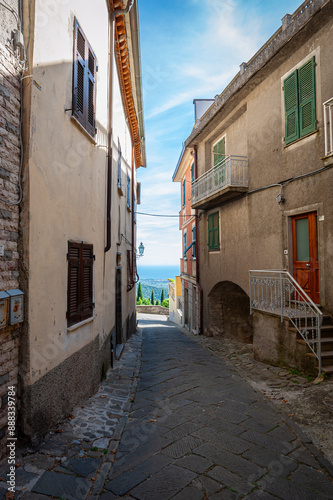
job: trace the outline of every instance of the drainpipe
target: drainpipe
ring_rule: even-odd
[[[198,211],[199,210],[195,209],[196,225],[195,223],[196,245],[196,285],[198,286],[199,290],[199,333],[203,335],[203,291],[200,283],[199,252],[199,238],[198,221],[199,223],[198,216]],[[198,177],[197,164],[197,147],[198,146],[194,145],[194,171],[195,179],[199,178]]]
[[[113,68],[114,42],[114,21],[117,16],[127,14],[133,6],[134,0],[129,0],[125,9],[115,10],[111,12],[110,41],[110,54],[109,83],[109,101],[108,120],[109,122],[108,139],[107,184],[107,233],[105,253],[109,251],[111,247],[111,205],[112,183],[112,138],[113,134],[112,127],[112,118],[113,96],[113,88],[112,84]]]
[[[135,151],[134,153],[135,144],[133,144],[132,147],[132,180],[131,178],[132,183],[131,204],[132,211],[131,215],[132,231],[132,281],[134,285],[136,277],[135,275],[134,277],[135,262],[136,258],[135,251],[135,226],[134,222],[135,214],[135,205],[134,201],[135,195],[134,185],[135,163]]]

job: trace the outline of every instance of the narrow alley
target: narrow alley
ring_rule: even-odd
[[[41,500],[55,497],[73,500],[85,498],[107,500],[118,498],[149,500],[241,499],[276,498],[288,500],[333,499],[333,487],[329,473],[333,471],[330,464],[291,419],[277,410],[268,399],[251,387],[237,369],[189,337],[163,316],[140,314],[138,332],[131,337],[124,350],[123,355],[96,394],[74,412],[37,447],[21,449],[16,475],[17,491],[15,498],[29,500]],[[5,499],[5,490],[0,487],[0,498]],[[6,480],[2,469],[1,481]]]

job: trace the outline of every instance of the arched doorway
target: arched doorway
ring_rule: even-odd
[[[253,337],[252,318],[250,314],[250,303],[248,295],[236,284],[228,281],[224,281],[215,285],[208,296],[208,301],[209,325],[207,330],[208,336],[224,335],[228,337],[232,337],[242,342],[247,343],[252,342]]]

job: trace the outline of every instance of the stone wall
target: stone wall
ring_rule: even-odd
[[[152,305],[137,305],[136,308],[137,312],[141,313],[156,314],[165,315],[169,315],[169,309],[162,306]]]
[[[18,185],[20,165],[20,144],[19,133],[20,111],[20,81],[14,58],[11,55],[6,47],[0,43],[0,198],[15,203],[19,198]],[[18,259],[19,209],[18,205],[10,205],[0,200],[0,244],[3,248],[3,256],[0,256],[0,291],[4,291],[19,288],[19,282]],[[19,337],[19,328],[15,326],[8,326],[0,330],[0,459],[4,456],[7,422],[7,400],[8,386],[14,385],[17,389]]]

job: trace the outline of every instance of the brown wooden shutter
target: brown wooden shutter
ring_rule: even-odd
[[[93,312],[93,246],[86,244],[82,244],[82,255],[81,278],[81,317],[81,321],[91,316]]]
[[[68,242],[68,302],[67,311],[68,327],[92,316],[93,312],[93,263],[94,259],[93,250],[93,245],[73,242]]]
[[[68,300],[67,311],[68,327],[80,321],[79,306],[80,302],[79,291],[80,261],[80,244],[72,242],[68,242]]]
[[[86,37],[77,20],[75,18],[74,31],[74,60],[73,83],[73,109],[72,113],[79,122],[87,131],[91,136],[95,137],[95,112],[96,90],[96,84],[95,77],[97,69],[96,61],[96,57]]]

